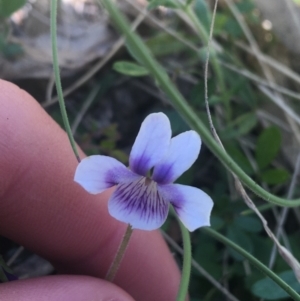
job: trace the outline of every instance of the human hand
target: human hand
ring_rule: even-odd
[[[113,284],[99,278],[104,277],[113,259],[126,228],[126,225],[115,220],[108,214],[107,203],[111,191],[96,195],[88,194],[73,181],[77,162],[70,146],[67,136],[31,96],[14,85],[4,81],[0,82],[0,234],[11,239],[51,261],[62,275],[9,282],[0,285],[0,300],[36,301],[65,300],[79,301],[93,300],[152,301],[175,300],[180,278],[178,270],[163,239],[157,231],[150,232],[135,230],[117,275]]]

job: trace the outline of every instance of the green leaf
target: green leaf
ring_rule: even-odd
[[[116,145],[115,141],[108,139],[104,139],[106,140],[101,141],[100,145],[101,149],[102,149],[106,152],[108,152],[114,149],[115,149]]]
[[[124,152],[120,150],[116,149],[111,152],[111,156],[122,162],[122,163],[127,164],[128,162],[128,155]]]
[[[214,31],[214,35],[216,35],[222,33],[224,31],[224,27],[229,18],[228,15],[221,13],[216,13],[215,22]]]
[[[235,19],[231,18],[229,18],[225,24],[224,27],[224,31],[225,29],[226,33],[232,36],[232,38],[240,38],[243,34],[242,30],[239,25],[237,21]]]
[[[256,125],[257,123],[257,118],[255,113],[251,112],[240,116],[235,121],[238,126],[238,134],[240,135],[244,135],[251,131]]]
[[[246,14],[250,13],[256,8],[253,2],[253,1],[248,0],[244,0],[237,3],[236,4],[236,5],[238,9],[241,13],[245,13]]]
[[[190,93],[189,96],[189,101],[194,107],[204,106],[205,102],[204,101],[205,89],[204,82],[205,81],[201,80],[192,88]],[[219,97],[214,95],[216,88],[216,81],[214,80],[208,79],[207,83],[208,95],[212,95],[209,99],[209,104],[212,105],[216,102],[213,100],[212,102],[212,98],[218,98],[218,102],[222,102],[222,98]]]
[[[253,254],[256,258],[266,265],[268,265],[271,251],[272,251],[273,244],[271,240],[267,239],[264,237],[257,235],[252,235],[251,238],[254,247]],[[261,276],[257,279],[257,280],[261,279]]]
[[[175,8],[173,9],[179,8],[177,1],[173,0],[151,0],[147,8],[150,10],[158,7],[159,6],[163,6],[169,8]]]
[[[229,154],[246,173],[250,175],[254,172],[252,167],[248,159],[237,144],[231,141],[227,142],[225,142],[224,145],[226,150]]]
[[[194,0],[186,0],[186,4],[184,5],[188,6],[191,5]]]
[[[283,169],[269,169],[265,171],[264,171],[261,176],[262,179],[265,183],[273,185],[280,184],[284,183],[289,179],[290,175],[287,170]]]
[[[238,99],[243,103],[250,107],[252,109],[256,109],[257,98],[255,94],[253,93],[253,89],[249,83],[249,80],[244,78],[243,76],[239,75],[234,72],[230,70],[223,69],[224,77],[229,88],[225,94],[225,98],[230,100],[233,96]],[[225,56],[226,60],[229,59],[227,56]]]
[[[231,240],[250,253],[252,253],[253,249],[253,245],[250,238],[247,234],[247,233],[237,227],[233,226],[235,225],[230,225],[227,230],[227,237]],[[230,248],[229,250],[231,255],[237,260],[243,260],[243,257],[238,253],[234,250]]]
[[[281,141],[281,135],[280,131],[277,127],[273,126],[272,127],[266,128],[260,135],[257,142],[255,155],[258,166],[262,169],[270,164],[274,159],[277,155],[280,149]]]
[[[0,0],[0,18],[7,18],[11,15],[16,11],[26,4],[26,0]]]
[[[186,46],[184,44],[177,40],[173,37],[166,33],[162,32],[147,40],[146,44],[150,49],[152,53],[155,57],[160,56],[164,56],[172,54],[174,54],[178,55],[181,51],[186,50]]]
[[[149,71],[145,68],[135,63],[127,61],[120,61],[115,63],[114,62],[113,69],[116,71],[122,74],[128,75],[131,76],[144,76],[149,74]]]
[[[265,278],[258,281],[252,286],[251,290],[253,294],[261,298],[268,300],[276,300],[289,297],[289,295],[272,280],[269,278]],[[277,275],[283,280],[297,292],[299,293],[300,291],[300,285],[298,281],[296,279],[294,275],[293,271],[289,270],[290,271],[283,272]]]
[[[204,26],[207,31],[208,32],[210,28],[211,20],[211,13],[206,1],[202,0],[196,0],[194,6],[195,13],[199,20]]]
[[[193,256],[198,263],[206,270],[216,279],[220,279],[221,276],[222,278],[222,268],[219,261],[220,261],[220,254],[218,250],[217,245],[214,241],[209,238],[205,237],[202,235],[199,236],[199,241],[200,243],[196,245],[193,254]],[[214,259],[212,260],[207,260],[208,257]]]
[[[235,226],[249,232],[260,232],[262,229],[262,225],[259,219],[255,217],[247,216],[239,216],[235,218],[234,223]]]
[[[225,139],[230,139],[242,136],[248,133],[249,132],[256,126],[257,122],[256,114],[252,112],[241,115],[237,118],[231,123],[229,125],[222,133],[222,137]]]

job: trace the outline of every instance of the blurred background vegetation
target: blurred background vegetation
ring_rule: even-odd
[[[299,194],[298,176],[300,165],[299,147],[300,135],[299,85],[300,81],[300,2],[290,0],[220,0],[216,16],[211,52],[211,63],[208,75],[208,87],[209,101],[215,127],[227,151],[245,172],[269,191],[279,196],[290,198]],[[77,142],[87,154],[104,154],[114,157],[127,164],[129,152],[143,119],[151,112],[163,111],[170,118],[174,135],[189,129],[187,124],[171,106],[169,101],[143,67],[138,65],[126,49],[124,41],[114,29],[104,8],[91,0],[60,0],[58,20],[58,40],[60,64],[66,104],[73,133]],[[165,68],[175,84],[204,123],[208,125],[204,99],[204,63],[214,0],[188,0],[187,10],[179,9],[176,0],[124,0],[116,2],[129,19],[134,29],[143,39],[155,57]],[[53,78],[49,20],[50,1],[0,0],[0,76],[15,83],[32,94],[58,123],[62,124]],[[204,144],[197,162],[177,182],[198,187],[207,192],[215,202],[212,218],[212,227],[255,256],[300,293],[300,288],[290,268],[282,259],[265,233],[258,218],[250,212],[235,189],[233,178],[207,148]],[[272,281],[266,278],[235,251],[222,245],[199,229],[192,234],[194,266],[190,286],[191,300],[287,300],[287,294]],[[300,213],[298,208],[284,209],[273,206],[264,206],[265,202],[250,194],[254,202],[262,211],[273,231],[296,258],[300,259],[299,233]],[[24,278],[55,273],[51,265],[46,261],[1,237],[0,252],[17,277]],[[182,259],[180,253],[181,239],[180,232],[175,220],[170,216],[163,227],[164,234],[180,266]]]

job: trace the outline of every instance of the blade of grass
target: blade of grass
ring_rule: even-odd
[[[51,35],[53,63],[56,87],[59,101],[59,104],[64,125],[66,131],[73,151],[75,155],[78,162],[80,162],[80,158],[77,150],[76,145],[71,129],[69,122],[65,105],[63,96],[63,92],[61,82],[59,69],[59,65],[57,45],[57,0],[51,0]]]

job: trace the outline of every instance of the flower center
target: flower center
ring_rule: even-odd
[[[150,183],[154,181],[147,177],[143,178],[145,179],[145,185],[148,186],[152,184]]]

